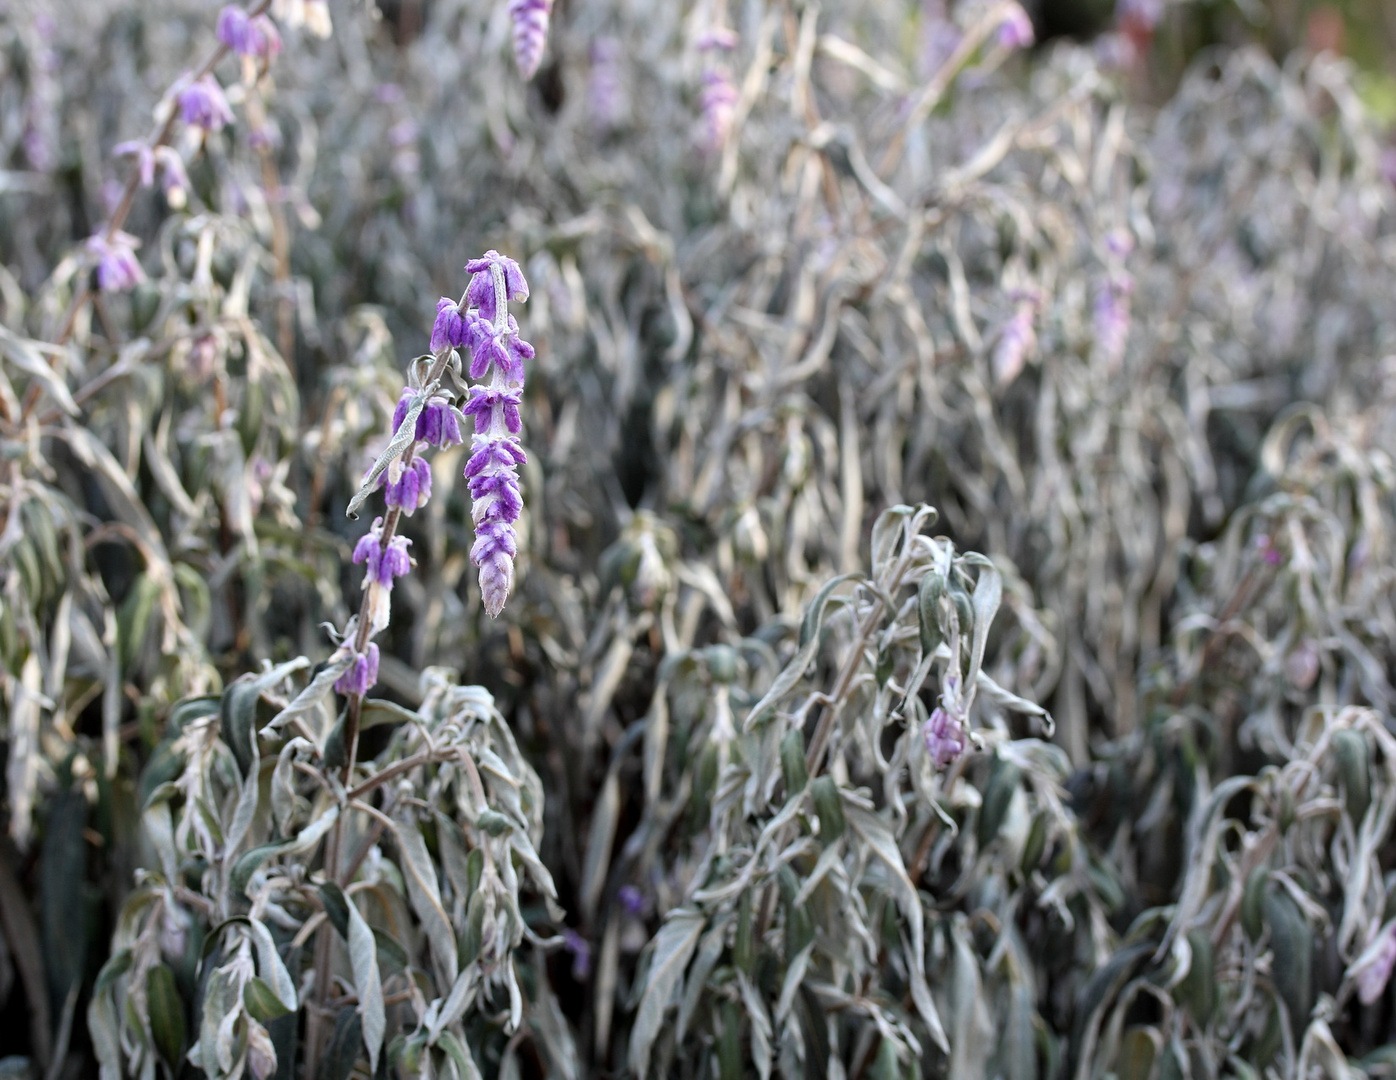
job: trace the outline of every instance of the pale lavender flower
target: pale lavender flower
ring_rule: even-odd
[[[961,722],[946,709],[938,706],[931,714],[923,726],[923,735],[927,751],[937,767],[943,768],[958,758],[966,747],[966,736]]]
[[[539,68],[546,42],[552,5],[552,0],[509,0],[508,11],[513,21],[513,42],[516,62],[521,75],[525,81],[531,79]]]
[[[463,412],[475,418],[472,452],[464,470],[473,502],[472,517],[477,535],[470,554],[478,569],[484,607],[491,616],[498,616],[512,590],[517,542],[515,527],[523,506],[516,468],[528,460],[516,437],[521,427],[520,409],[525,360],[535,356],[532,347],[518,337],[518,325],[506,310],[507,299],[523,300],[528,296],[528,286],[517,263],[493,251],[467,264],[466,270],[473,275],[465,297],[478,313],[470,324],[471,378],[482,378],[490,372],[490,384],[474,387]]]
[[[1001,47],[1014,50],[1031,46],[1035,40],[1035,32],[1030,18],[1021,6],[1015,4],[1008,12],[996,32],[996,41]]]
[[[401,473],[396,480],[386,482],[385,502],[388,508],[398,508],[409,517],[428,502],[431,494],[432,473],[429,465],[423,458],[417,457],[401,469]]]
[[[1383,995],[1396,963],[1396,920],[1382,926],[1364,951],[1348,969],[1348,977],[1354,980],[1360,1001],[1365,1005],[1372,1005]]]
[[[201,130],[205,134],[215,132],[233,121],[233,115],[221,87],[211,74],[205,76],[185,86],[178,94],[178,103],[184,123]]]
[[[282,42],[274,23],[265,15],[249,17],[245,11],[233,5],[227,5],[220,12],[216,27],[216,35],[219,41],[233,52],[244,57],[267,60],[282,50]]]
[[[332,26],[330,14],[326,0],[273,0],[272,11],[287,27],[295,28],[303,26],[313,35],[322,38],[328,38],[332,32]]]
[[[380,650],[376,643],[368,643],[364,653],[356,654],[350,666],[335,682],[334,689],[339,693],[345,695],[363,695],[377,683],[380,663]]]
[[[1134,287],[1132,276],[1122,271],[1118,271],[1107,276],[1097,289],[1093,314],[1095,339],[1108,371],[1118,370],[1126,348],[1131,322],[1130,302]]]
[[[1037,341],[1035,330],[1037,303],[1032,299],[1023,299],[1019,304],[1016,313],[1005,325],[991,358],[992,374],[995,385],[1001,389],[1011,384],[1021,372],[1028,358],[1036,351]]]
[[[183,160],[177,151],[165,145],[152,148],[148,143],[140,140],[133,140],[118,144],[112,149],[116,156],[135,156],[141,186],[148,187],[154,183],[158,166],[160,171],[163,191],[170,206],[178,210],[185,205],[190,184]]]
[[[1382,152],[1379,160],[1378,171],[1380,176],[1389,184],[1396,186],[1396,147],[1387,147]]]
[[[87,251],[96,258],[99,288],[104,292],[116,292],[125,291],[146,280],[146,276],[135,254],[135,249],[139,244],[137,238],[119,230],[110,237],[103,231],[89,238],[86,243]]]
[[[277,1057],[274,1045],[266,1028],[256,1020],[249,1016],[247,1020],[247,1067],[255,1080],[265,1080],[277,1072]]]
[[[928,78],[935,74],[954,52],[962,39],[962,34],[948,17],[944,0],[923,0],[921,19],[921,44],[919,60],[919,70],[923,78]]]
[[[590,46],[590,67],[587,91],[588,110],[593,127],[602,132],[611,130],[619,124],[626,110],[626,96],[621,71],[623,48],[615,37],[603,36],[595,39]]]
[[[394,536],[385,547],[382,543],[383,518],[377,518],[369,533],[360,538],[353,551],[352,560],[355,564],[366,563],[366,583],[375,582],[388,590],[392,589],[395,578],[404,576],[411,571],[411,561],[406,549],[412,542],[403,536]]]
[[[727,142],[734,121],[738,93],[725,66],[714,65],[703,72],[700,102],[704,148],[714,152],[721,149]]]

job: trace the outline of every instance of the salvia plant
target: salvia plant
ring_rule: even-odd
[[[1396,391],[1396,196],[1377,79],[1326,53],[1179,49],[1257,9],[1124,1],[1092,42],[1042,41],[1045,7],[1008,0],[893,2],[538,0],[17,1],[0,9],[0,697],[4,835],[0,843],[0,1074],[35,1077],[721,1077],[1342,1080],[1396,1071],[1395,677]],[[1262,28],[1272,46],[1296,31],[1277,7]]]

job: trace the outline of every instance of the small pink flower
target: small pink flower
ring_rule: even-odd
[[[1396,964],[1396,919],[1382,926],[1364,951],[1348,969],[1348,977],[1354,980],[1360,1001],[1367,1006],[1375,1003],[1383,994]]]

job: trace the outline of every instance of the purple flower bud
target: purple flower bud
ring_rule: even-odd
[[[352,560],[355,564],[366,563],[366,581],[375,581],[386,589],[391,590],[395,578],[407,575],[412,565],[406,549],[411,543],[406,537],[394,536],[385,548],[382,543],[383,518],[377,518],[368,534],[360,538],[353,552]]]
[[[624,910],[633,917],[639,917],[643,912],[645,904],[644,896],[639,888],[631,884],[623,885],[618,891],[617,898]]]
[[[961,723],[944,708],[936,707],[923,726],[923,735],[928,753],[938,768],[943,768],[958,758],[966,747],[966,737]]]
[[[154,183],[156,161],[154,151],[144,140],[132,140],[117,144],[112,151],[115,156],[136,156],[137,160],[141,186],[147,187]]]
[[[437,313],[431,336],[430,347],[433,352],[439,352],[447,347],[456,348],[463,348],[469,340],[469,326],[467,322],[467,316],[453,300],[443,296],[438,302]]]
[[[169,205],[177,210],[181,208],[187,203],[187,193],[191,185],[180,153],[167,145],[155,148],[154,157],[161,169],[161,185]]]
[[[221,88],[212,75],[206,75],[184,87],[178,94],[178,103],[184,123],[208,133],[215,132],[233,121],[233,115]]]
[[[535,75],[540,65],[547,37],[552,0],[509,0],[508,11],[513,21],[513,40],[516,62],[522,78],[527,81]]]
[[[497,266],[504,275],[506,299],[518,302],[526,302],[529,296],[529,287],[517,262],[491,249],[482,256],[467,263],[465,267],[466,272],[473,275],[466,292],[466,304],[476,307],[481,318],[493,322],[497,316],[497,309],[493,270]]]
[[[1035,40],[1034,28],[1030,18],[1021,6],[1015,5],[1007,14],[1004,20],[999,26],[996,33],[997,43],[1002,47],[1015,50],[1031,46]]]
[[[364,695],[378,680],[380,653],[378,645],[374,643],[369,643],[364,653],[356,655],[349,668],[335,681],[334,688],[338,693],[345,695]]]
[[[86,243],[87,250],[97,259],[97,272],[99,288],[105,292],[116,292],[125,291],[146,280],[146,276],[135,254],[135,248],[140,243],[136,238],[119,230],[109,238],[105,232],[100,232],[89,238]]]
[[[720,150],[728,139],[734,119],[738,94],[726,69],[720,66],[714,66],[703,72],[700,96],[700,106],[703,122],[703,146],[710,151]]]
[[[385,494],[385,503],[390,508],[396,507],[409,517],[430,499],[432,475],[429,465],[423,458],[417,457],[404,467],[397,481],[388,483]]]
[[[587,980],[591,969],[591,950],[588,941],[573,929],[566,929],[563,935],[565,948],[573,957],[573,962],[571,970],[572,977],[579,982]]]
[[[708,30],[697,39],[696,45],[700,52],[730,52],[735,49],[739,41],[738,35],[728,27],[718,26]]]

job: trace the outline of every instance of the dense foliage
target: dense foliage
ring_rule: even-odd
[[[1203,52],[1162,105],[1142,102],[1151,41],[1179,41],[1184,12],[1136,0],[1096,42],[1041,42],[1015,0],[652,3],[647,0],[280,0],[224,9],[203,0],[20,0],[0,9],[0,675],[5,833],[0,858],[0,1074],[41,1077],[662,1077],[1346,1078],[1395,1072],[1396,848],[1396,461],[1396,171],[1352,69],[1329,53]]]

